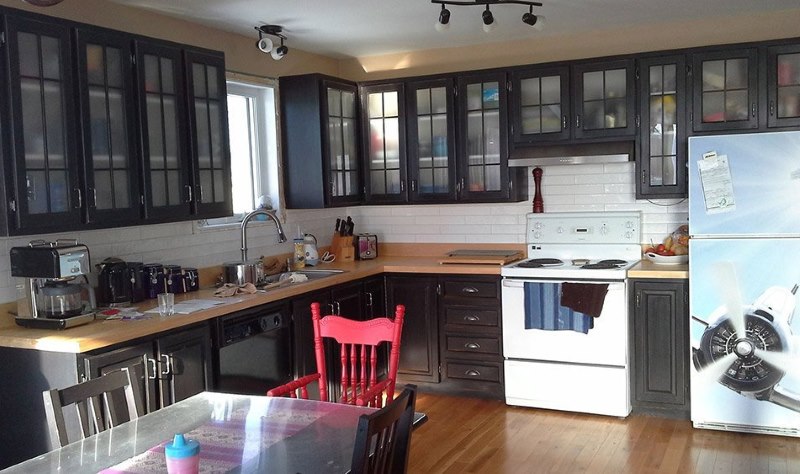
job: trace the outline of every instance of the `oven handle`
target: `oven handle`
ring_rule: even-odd
[[[572,283],[606,284],[609,284],[608,291],[622,291],[625,287],[625,282],[617,281],[610,282],[606,281],[602,281],[584,280],[580,281],[572,280],[532,280],[510,279],[502,279],[502,286],[508,288],[523,288],[525,282],[540,283],[554,283],[558,284],[567,282]]]

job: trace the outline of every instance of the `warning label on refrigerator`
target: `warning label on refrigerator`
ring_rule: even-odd
[[[698,169],[707,213],[712,214],[730,212],[736,209],[730,169],[727,155],[718,155],[713,151],[703,154],[703,159],[697,161]]]

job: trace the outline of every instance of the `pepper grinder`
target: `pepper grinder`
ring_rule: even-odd
[[[533,213],[544,213],[543,204],[543,200],[541,192],[541,180],[543,171],[540,167],[534,168],[532,173],[534,178],[535,192],[533,203]]]

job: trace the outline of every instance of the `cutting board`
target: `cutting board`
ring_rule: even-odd
[[[512,250],[495,250],[473,249],[459,249],[447,253],[443,258],[439,260],[439,264],[474,264],[503,265],[523,258],[523,252]]]

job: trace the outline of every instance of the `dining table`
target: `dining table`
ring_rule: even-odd
[[[344,404],[292,398],[232,394],[206,391],[140,417],[10,467],[2,472],[64,472],[68,473],[101,472],[105,474],[167,472],[164,448],[179,433],[200,443],[200,473],[232,472],[287,473],[345,473],[350,467],[359,416],[374,412],[374,408],[360,407]],[[427,417],[423,413],[415,413],[414,427],[426,422]]]

